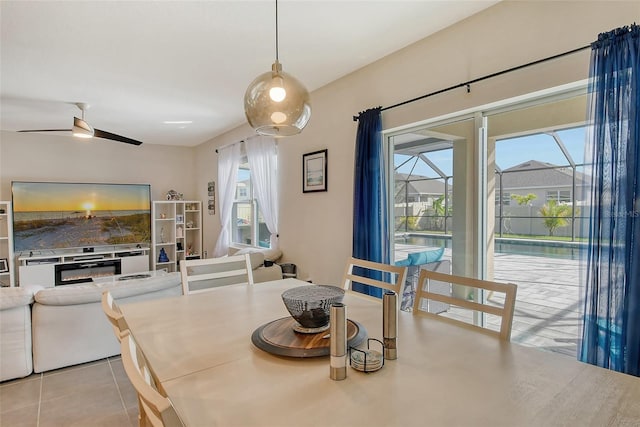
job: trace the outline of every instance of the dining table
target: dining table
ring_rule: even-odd
[[[381,370],[365,373],[350,367],[344,380],[330,379],[330,356],[287,357],[260,349],[251,341],[252,334],[263,325],[289,316],[281,297],[285,290],[298,286],[315,286],[297,279],[290,278],[263,283],[233,285],[216,288],[209,292],[124,304],[120,308],[131,332],[151,368],[159,390],[169,398],[185,426],[596,426],[640,426],[640,379],[580,362],[571,357],[524,346],[445,322],[402,311],[398,312],[397,359],[385,360]],[[343,299],[347,317],[365,328],[368,337],[383,340],[383,310],[381,300],[347,291]],[[359,345],[366,348],[366,340]]]

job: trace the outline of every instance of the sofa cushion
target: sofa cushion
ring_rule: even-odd
[[[438,261],[442,258],[444,251],[444,246],[438,249],[425,251],[417,253],[412,253],[407,256],[411,261],[411,265],[420,265]]]
[[[32,346],[31,323],[31,309],[28,303],[9,308],[4,306],[0,314],[0,381],[4,381],[27,376],[32,373]],[[15,302],[24,302],[26,299],[15,298]],[[2,288],[2,298],[4,301],[4,294],[8,289]],[[12,289],[21,289],[11,287],[12,291],[6,293],[19,294]]]
[[[110,281],[72,285],[59,286],[52,288],[43,289],[37,292],[34,297],[36,302],[46,305],[66,305],[83,304],[101,301],[102,293],[106,290],[111,291],[114,299],[119,299],[161,290],[181,285],[181,281],[180,274],[176,272],[162,275],[158,273],[154,277],[119,281]]]
[[[23,306],[31,304],[33,301],[33,289],[29,289],[17,287],[2,287],[0,290],[0,310],[4,310],[10,308]]]
[[[397,261],[395,262],[395,266],[407,266],[411,265],[411,259],[409,258],[405,258],[407,259]]]
[[[259,248],[255,247],[245,247],[233,253],[236,255],[260,253],[263,255],[263,259],[268,261],[275,262],[283,255],[280,249]],[[252,267],[256,268],[254,264],[252,258]]]

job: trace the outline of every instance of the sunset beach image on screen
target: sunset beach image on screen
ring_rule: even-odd
[[[150,186],[146,184],[59,183],[49,182],[25,182],[13,181],[12,186],[14,245],[15,251],[76,248],[130,244],[145,244],[150,242]]]

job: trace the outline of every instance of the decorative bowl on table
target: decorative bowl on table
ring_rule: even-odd
[[[317,333],[329,329],[329,318],[330,308],[333,303],[338,303],[342,302],[344,295],[344,290],[335,286],[321,285],[307,285],[289,289],[282,293],[282,299],[288,311],[297,323],[293,328],[295,331],[303,333]]]

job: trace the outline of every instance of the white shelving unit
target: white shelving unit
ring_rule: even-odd
[[[0,272],[0,286],[15,286],[14,272],[15,268],[13,246],[13,235],[12,228],[13,224],[12,215],[12,209],[11,202],[5,201],[0,201],[0,266],[0,270],[5,270],[4,266],[9,270]]]
[[[196,259],[202,257],[202,203],[198,201],[154,201],[152,208],[152,270],[179,271],[179,262],[183,259]],[[162,249],[169,260],[160,260]]]

